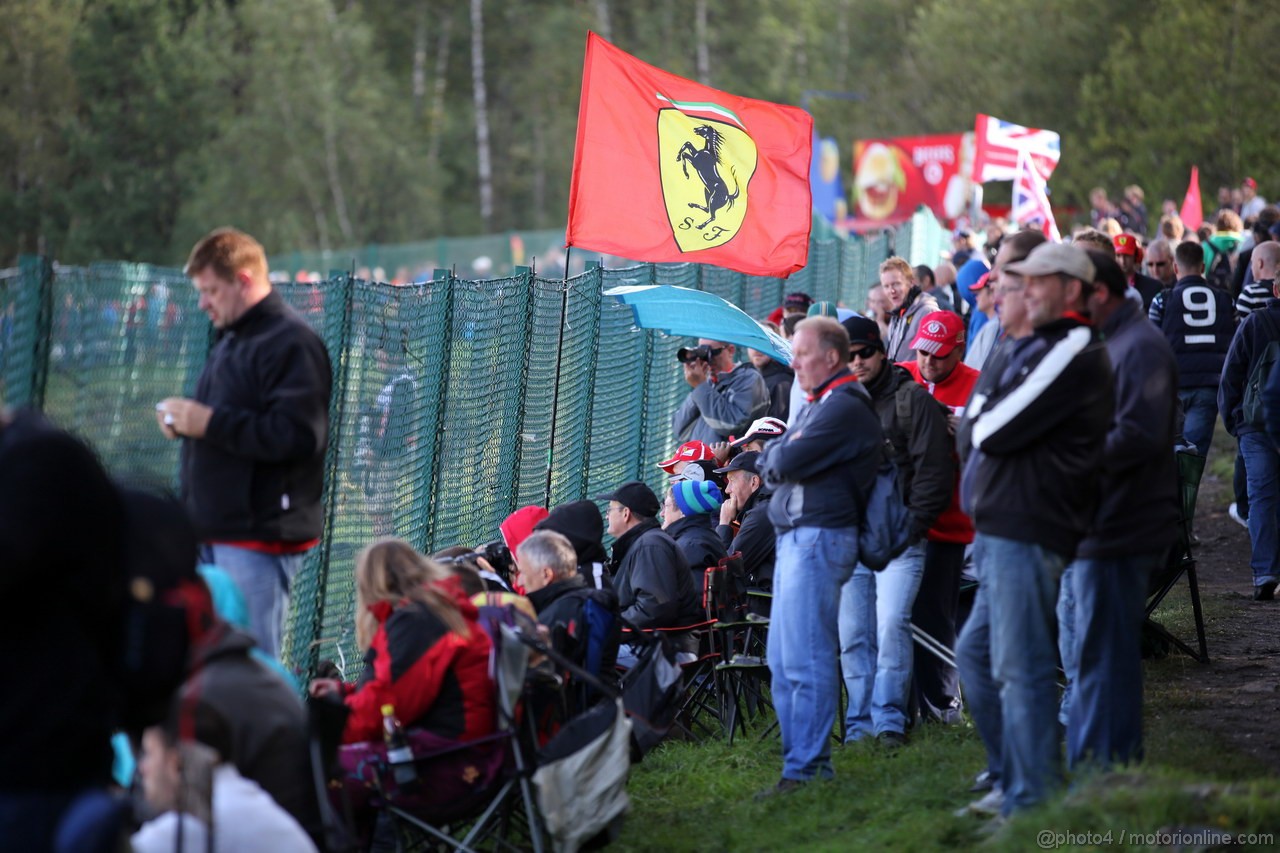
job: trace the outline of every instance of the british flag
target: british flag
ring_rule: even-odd
[[[1011,216],[1018,226],[1037,226],[1051,240],[1059,242],[1061,237],[1052,213],[1045,182],[1033,164],[1032,158],[1024,153],[1017,158],[1016,177],[1013,188]]]
[[[975,125],[975,148],[972,177],[976,183],[1017,180],[1018,156],[1027,153],[1044,182],[1048,180],[1060,159],[1060,136],[1056,132],[1022,126],[979,113]]]

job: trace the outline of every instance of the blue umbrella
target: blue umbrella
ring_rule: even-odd
[[[636,325],[642,328],[660,330],[672,335],[704,338],[752,348],[784,364],[791,363],[791,344],[782,337],[767,329],[745,312],[714,294],[688,288],[666,285],[618,286],[605,291],[605,296],[612,296],[632,308]]]

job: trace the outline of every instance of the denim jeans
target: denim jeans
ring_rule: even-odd
[[[846,740],[853,741],[887,732],[905,733],[908,718],[907,711],[912,674],[913,644],[910,627],[912,608],[923,576],[925,543],[921,541],[893,560],[879,573],[859,564],[841,591],[839,619],[842,671],[848,694],[846,718]]]
[[[1183,438],[1196,446],[1198,454],[1207,457],[1215,426],[1218,413],[1216,386],[1179,389],[1178,395],[1184,412]]]
[[[1251,563],[1254,586],[1280,581],[1280,465],[1280,455],[1266,431],[1252,431],[1239,434],[1239,447],[1244,459],[1249,498],[1248,526],[1252,547]]]
[[[837,668],[840,589],[853,573],[857,555],[857,533],[855,528],[832,529],[800,527],[778,535],[767,655],[772,677],[772,694],[781,731],[783,752],[783,778],[802,780],[834,776],[831,760],[831,735],[837,712],[839,688]]]
[[[1114,558],[1083,558],[1072,562],[1062,580],[1064,593],[1069,589],[1075,607],[1068,673],[1069,686],[1074,683],[1067,724],[1067,757],[1072,769],[1087,762],[1104,768],[1141,759],[1142,752],[1142,687],[1141,636],[1149,578],[1167,555],[1163,552]],[[1069,651],[1063,647],[1064,667]]]
[[[1058,623],[1058,646],[1061,664],[1066,678],[1066,685],[1059,704],[1058,719],[1062,726],[1068,726],[1070,709],[1074,686],[1078,676],[1078,645],[1076,614],[1076,595],[1073,581],[1077,561],[1073,561],[1066,566],[1060,580],[1056,611]]]
[[[205,545],[205,561],[218,566],[230,576],[244,595],[249,612],[250,625],[249,632],[263,651],[273,658],[280,659],[283,634],[289,608],[291,585],[305,558],[305,554],[273,555],[228,544]]]
[[[979,533],[974,548],[980,587],[975,605],[959,642],[959,669],[972,716],[988,751],[989,763],[998,763],[1004,794],[1003,814],[1040,803],[1061,780],[1056,673],[1058,657],[1055,641],[1055,610],[1059,579],[1067,558],[1038,545]]]

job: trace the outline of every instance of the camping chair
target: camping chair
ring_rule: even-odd
[[[646,646],[656,641],[664,642],[694,657],[690,660],[679,660],[683,688],[673,722],[673,727],[689,740],[700,741],[712,736],[719,730],[720,720],[719,694],[716,687],[715,666],[721,660],[713,636],[715,620],[710,619],[693,624],[666,628],[639,629],[624,623],[622,644]],[[708,721],[708,717],[714,718],[714,725]]]
[[[1193,452],[1179,450],[1174,453],[1177,459],[1179,481],[1180,515],[1175,543],[1165,566],[1152,575],[1145,612],[1144,632],[1154,635],[1201,663],[1209,663],[1203,615],[1196,571],[1196,561],[1192,548],[1192,525],[1195,514],[1198,489],[1205,465],[1205,457]],[[1184,574],[1187,578],[1193,611],[1198,645],[1198,652],[1151,618],[1153,613]]]
[[[768,618],[757,615],[758,611],[752,608],[752,591],[747,589],[745,570],[740,553],[735,552],[705,570],[703,602],[708,619],[716,620],[712,626],[713,650],[719,657],[714,666],[714,687],[718,700],[717,716],[730,745],[739,727],[745,732],[747,720],[761,707],[772,707],[768,691],[770,677],[765,655]],[[771,601],[771,596],[764,594],[764,601]]]

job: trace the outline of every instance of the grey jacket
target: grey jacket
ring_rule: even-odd
[[[904,303],[903,307],[892,313],[886,345],[886,351],[890,362],[897,362],[916,359],[910,345],[918,333],[923,317],[940,309],[936,300],[932,295],[922,293],[918,286],[913,286]]]
[[[674,441],[681,443],[690,440],[699,440],[709,444],[727,440],[730,435],[739,436],[743,435],[754,420],[765,415],[770,405],[770,395],[764,378],[752,364],[745,362],[738,365],[730,372],[718,374],[715,382],[705,382],[690,391],[688,396],[674,414],[672,424]]]

